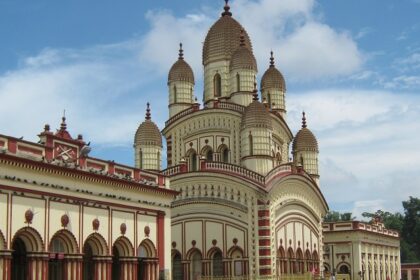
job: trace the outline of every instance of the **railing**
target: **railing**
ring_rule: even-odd
[[[244,106],[238,104],[227,102],[218,102],[215,108],[226,109],[232,110],[235,111],[242,113],[244,112],[245,108]]]
[[[206,170],[211,170],[224,171],[229,173],[233,173],[237,175],[245,177],[260,184],[264,184],[265,182],[265,177],[255,172],[239,166],[227,163],[219,162],[206,162],[205,167]]]
[[[265,183],[267,183],[269,182],[276,176],[280,173],[286,172],[288,173],[292,171],[292,168],[291,163],[287,163],[278,166],[270,171],[265,177]]]
[[[170,176],[181,173],[181,165],[177,165],[170,167],[162,171],[162,174],[168,176]]]
[[[168,126],[177,120],[197,110],[196,108],[192,106],[192,107],[186,109],[176,114],[168,120],[165,123],[166,128]]]

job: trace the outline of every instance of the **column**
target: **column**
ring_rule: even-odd
[[[164,222],[165,216],[165,212],[161,211],[159,211],[157,217],[157,227],[158,225],[157,234],[157,243],[158,249],[157,247],[158,253],[158,266],[162,274],[164,274],[165,266],[165,226]],[[169,249],[168,254],[170,254],[170,250]]]
[[[9,280],[11,276],[11,258],[12,260],[11,252],[7,252],[4,251],[0,252],[0,265],[2,268],[2,274],[0,274],[0,278],[5,280]]]

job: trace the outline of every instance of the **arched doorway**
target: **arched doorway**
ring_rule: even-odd
[[[64,275],[67,274],[71,278],[75,278],[78,273],[81,259],[76,257],[75,254],[79,253],[77,242],[74,236],[69,230],[63,229],[54,234],[54,235],[51,239],[49,246],[49,258],[48,269],[49,271],[48,276],[49,280],[57,280],[64,279]],[[69,254],[71,254],[71,258],[69,258]]]
[[[137,280],[154,280],[158,278],[158,261],[157,256],[156,249],[152,241],[146,239],[142,241],[137,250],[138,263],[138,267],[137,272],[138,270]]]
[[[222,92],[221,77],[219,73],[215,74],[213,81],[214,91],[214,96],[217,97],[221,97]]]
[[[124,236],[120,236],[114,243],[113,247],[112,268],[112,280],[129,279],[134,279],[136,275],[133,275],[134,268],[137,264],[137,260],[134,255],[134,248],[132,244],[128,238]]]
[[[172,250],[172,272],[173,280],[184,280],[184,276],[182,264],[182,258],[180,252],[176,250]]]
[[[282,245],[281,247],[280,245],[277,256],[278,260],[278,264],[277,268],[278,272],[278,275],[282,275],[287,273],[287,260],[285,255],[285,251]]]
[[[232,259],[232,264],[233,270],[231,274],[233,276],[240,276],[247,275],[245,262],[244,261],[244,253],[242,249],[238,246],[235,245],[228,250],[228,257]]]
[[[190,261],[191,259],[191,272],[190,279],[193,280],[197,280],[201,278],[202,274],[202,255],[200,251],[196,250],[191,254]]]
[[[32,271],[28,269],[31,267],[36,270],[35,266],[33,266],[30,264],[37,262],[39,263],[39,257],[43,258],[42,259],[42,265],[46,265],[47,260],[46,255],[44,249],[44,244],[40,235],[36,230],[31,227],[24,227],[16,232],[12,241],[11,247],[13,251],[12,253],[11,268],[11,280],[26,280]],[[41,277],[45,277],[45,272],[43,270],[40,274]]]
[[[213,247],[207,252],[207,257],[210,261],[210,265],[208,270],[210,275],[214,277],[217,276],[222,276],[224,275],[223,262],[223,255],[221,250],[217,247]]]
[[[296,272],[295,259],[293,249],[290,247],[289,247],[287,255],[288,263],[288,270],[290,274],[294,274]]]
[[[64,254],[65,252],[64,245],[60,239],[56,238],[51,241],[50,250],[50,256],[48,268],[49,268],[49,280],[59,280],[64,278]]]
[[[16,238],[13,243],[12,246],[13,253],[12,254],[12,261],[11,266],[12,270],[11,277],[12,280],[26,280],[27,278],[27,271],[28,267],[27,258],[27,250],[24,241],[20,238]]]
[[[83,247],[83,280],[91,280],[96,279],[96,274],[99,269],[101,275],[106,275],[110,272],[108,272],[109,259],[103,258],[109,254],[107,254],[108,250],[108,246],[104,238],[98,233],[92,233],[86,240]],[[97,257],[103,257],[98,261]]]
[[[197,153],[193,148],[189,149],[186,155],[187,155],[189,171],[197,171]]]

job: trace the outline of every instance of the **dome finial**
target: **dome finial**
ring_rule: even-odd
[[[245,46],[245,42],[244,29],[242,28],[240,32],[240,46]]]
[[[258,83],[254,82],[253,98],[254,101],[258,101],[258,95],[257,84]]]
[[[150,104],[151,103],[147,102],[146,117],[145,119],[148,120],[152,119],[151,118],[150,108]]]
[[[230,11],[230,6],[228,4],[228,0],[225,0],[224,12],[220,15],[224,16],[228,15],[226,16],[232,16],[232,13]]]
[[[270,60],[270,67],[274,67],[275,63],[274,65],[274,59],[273,52],[271,49],[270,55],[271,53]]]
[[[65,110],[63,112],[62,120],[61,124],[60,129],[64,131],[64,129],[65,131],[67,127],[66,123]]]
[[[178,59],[182,59],[180,60],[184,59],[183,56],[183,51],[182,46],[183,46],[181,42],[179,45],[180,49],[179,47],[179,55]]]
[[[305,112],[303,110],[302,115],[302,128],[306,128],[307,127],[306,120]]]

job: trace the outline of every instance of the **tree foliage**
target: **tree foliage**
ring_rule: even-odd
[[[352,213],[350,212],[341,213],[337,211],[329,211],[324,218],[324,222],[330,222],[347,221],[351,221],[355,219],[355,217],[352,217]]]
[[[386,212],[379,210],[374,213],[364,212],[362,216],[371,220],[372,223],[374,220],[384,223],[385,228],[395,230],[400,232],[401,263],[418,262],[420,261],[420,199],[411,197],[409,197],[409,200],[402,202],[404,210],[404,214]]]

